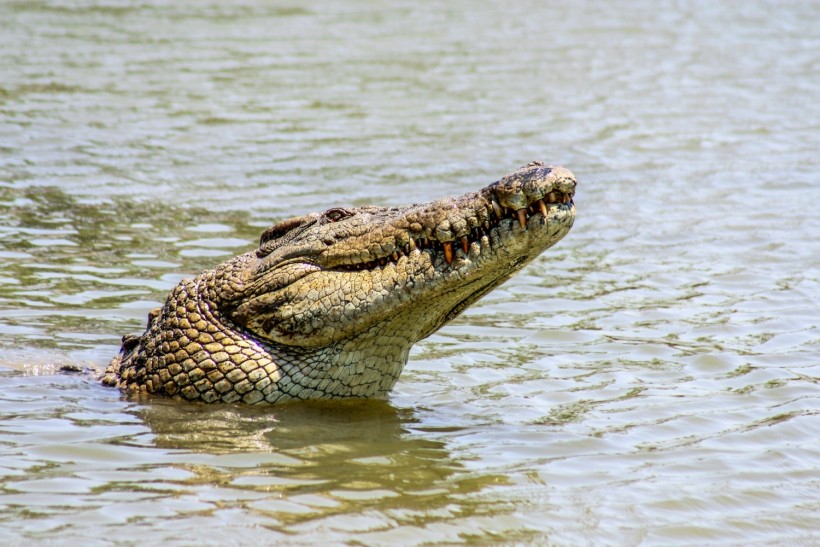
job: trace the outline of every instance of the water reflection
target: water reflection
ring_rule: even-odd
[[[306,404],[272,406],[200,405],[185,405],[152,397],[149,402],[134,412],[156,433],[156,444],[162,447],[218,454],[237,452],[290,450],[321,444],[347,443],[365,445],[385,443],[400,438],[406,431],[405,426],[416,421],[412,409],[398,409],[383,401],[310,402]]]
[[[188,482],[201,486],[219,486],[265,495],[255,499],[246,508],[276,519],[276,528],[281,530],[314,520],[359,515],[369,510],[377,510],[381,513],[395,511],[390,520],[411,524],[416,518],[429,522],[449,518],[454,514],[466,517],[489,510],[488,501],[471,496],[491,486],[505,484],[506,476],[490,472],[472,473],[448,450],[447,443],[428,433],[414,433],[412,427],[420,421],[413,409],[396,407],[381,401],[314,402],[276,407],[182,405],[165,400],[153,400],[131,410],[155,434],[151,442],[156,447],[192,454],[183,467],[195,476]]]
[[[127,401],[117,391],[102,387],[86,374],[58,374],[55,366],[35,369],[0,371],[4,395],[0,403],[0,474],[4,479],[2,498],[5,518],[16,538],[34,539],[59,530],[62,541],[80,541],[87,530],[82,523],[116,526],[118,534],[140,534],[149,522],[153,539],[194,537],[207,527],[209,539],[221,538],[228,543],[303,537],[333,540],[342,531],[403,543],[417,543],[420,537],[456,537],[464,531],[451,523],[472,519],[503,518],[515,511],[515,504],[498,504],[491,493],[509,481],[502,470],[469,468],[466,453],[450,446],[458,428],[436,433],[420,410],[374,401],[336,403],[322,402],[276,407],[183,405],[162,399]],[[225,523],[231,523],[232,534],[221,535]]]

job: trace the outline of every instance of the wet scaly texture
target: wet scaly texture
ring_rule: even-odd
[[[132,392],[159,393],[186,400],[258,403],[320,398],[383,397],[393,388],[408,358],[411,345],[428,336],[566,235],[575,220],[575,178],[568,169],[533,162],[476,192],[419,205],[391,208],[369,207],[329,210],[283,221],[263,232],[259,248],[180,284],[171,291],[164,306],[152,312],[142,337],[125,336],[121,351],[107,369],[102,382]]]

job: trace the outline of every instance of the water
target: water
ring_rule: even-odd
[[[820,4],[805,2],[555,3],[449,2],[441,6],[366,2],[111,2],[70,0],[5,2],[0,5],[0,537],[3,544],[267,544],[526,543],[549,544],[820,544],[820,243],[820,155]],[[476,189],[533,158],[564,164],[580,178],[576,227],[565,240],[446,328],[414,348],[407,368],[388,402],[276,407],[182,405],[162,400],[130,401],[99,385],[90,373],[61,373],[61,364],[100,370],[117,351],[121,334],[140,331],[147,313],[178,280],[253,247],[260,232],[277,219],[332,206],[418,202]]]

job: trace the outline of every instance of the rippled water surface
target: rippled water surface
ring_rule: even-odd
[[[556,544],[820,544],[820,156],[820,4],[809,2],[405,2],[26,1],[0,3],[0,543],[7,544],[403,544],[481,542]],[[260,231],[278,219],[331,206],[410,203],[472,190],[535,158],[566,165],[579,177],[577,224],[567,238],[439,333],[417,345],[392,397],[386,402],[270,407],[184,405],[163,400],[131,401],[96,383],[93,373],[117,352],[120,335],[141,330],[147,313],[178,280],[254,247]],[[80,373],[59,372],[62,364],[82,368]]]

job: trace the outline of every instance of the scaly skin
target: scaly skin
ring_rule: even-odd
[[[157,393],[185,400],[258,403],[317,398],[384,397],[396,383],[414,343],[430,335],[566,235],[575,220],[575,177],[566,169],[534,162],[475,192],[427,203],[394,208],[370,207],[330,210],[280,222],[263,233],[259,248],[183,282],[171,291],[164,306],[152,312],[144,335],[123,337],[122,348],[105,371],[102,382],[131,393]]]

